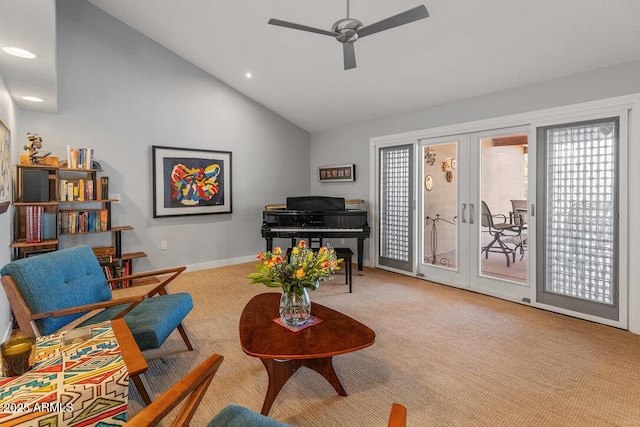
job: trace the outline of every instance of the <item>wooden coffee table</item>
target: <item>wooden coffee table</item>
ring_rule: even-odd
[[[375,333],[372,329],[341,313],[316,303],[312,303],[312,315],[324,321],[297,332],[293,332],[275,323],[273,319],[277,318],[281,293],[265,293],[256,296],[250,300],[242,312],[239,323],[239,332],[242,349],[248,355],[260,358],[268,373],[269,383],[261,414],[267,415],[278,393],[296,370],[302,366],[312,369],[326,378],[340,396],[347,395],[332,365],[332,356],[353,352],[371,346],[375,341]]]

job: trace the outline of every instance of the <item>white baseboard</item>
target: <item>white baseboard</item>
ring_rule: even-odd
[[[226,266],[244,263],[254,261],[256,261],[256,255],[252,255],[250,256],[240,257],[229,259],[213,261],[204,263],[187,265],[187,271],[196,271],[200,270]]]

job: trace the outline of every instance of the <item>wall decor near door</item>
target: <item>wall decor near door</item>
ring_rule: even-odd
[[[9,128],[2,118],[0,116],[0,213],[6,212],[10,203],[11,195],[11,171],[10,167],[11,163],[10,151],[11,135]]]
[[[334,182],[355,181],[355,163],[350,165],[326,166],[318,167],[318,177],[319,181],[324,182]]]
[[[231,198],[231,152],[210,150],[152,146],[153,186],[153,217],[180,216],[187,215],[232,213]]]
[[[427,191],[431,191],[433,188],[433,178],[431,175],[427,175],[425,178],[425,188]]]

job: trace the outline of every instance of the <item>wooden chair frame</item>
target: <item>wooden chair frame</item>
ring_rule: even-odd
[[[170,425],[172,426],[188,426],[198,406],[224,358],[221,354],[213,354],[179,381],[126,423],[126,427],[139,427],[156,426],[179,404],[186,398],[187,399],[181,408],[176,417]]]
[[[174,427],[188,426],[205,393],[222,362],[224,357],[218,354],[213,354],[155,400],[126,423],[126,427],[139,427],[156,426],[184,400],[186,400],[170,425]],[[388,427],[406,427],[406,408],[401,404],[393,403],[388,422]]]
[[[22,333],[39,337],[41,333],[35,321],[39,319],[62,317],[67,315],[94,311],[124,304],[129,304],[111,320],[122,318],[144,300],[157,295],[164,295],[169,294],[166,286],[187,268],[182,266],[172,268],[150,271],[129,275],[125,277],[107,280],[109,284],[130,280],[131,286],[146,286],[149,282],[136,284],[134,280],[163,276],[159,284],[153,287],[150,291],[143,295],[120,298],[101,302],[72,307],[53,311],[35,313],[31,311],[12,277],[8,275],[2,277],[1,282],[19,328]],[[131,377],[143,400],[147,405],[152,401],[147,390],[148,386],[142,374]],[[177,328],[189,351],[193,351],[193,346],[184,327],[181,323]]]
[[[125,309],[116,315],[114,319],[123,317],[145,299],[158,295],[165,295],[169,293],[165,287],[187,268],[183,266],[134,274],[121,278],[107,280],[109,284],[121,282],[127,280],[131,280],[132,286],[144,286],[135,284],[134,280],[170,274],[150,291],[143,295],[120,298],[101,302],[66,308],[53,311],[35,313],[31,311],[12,277],[8,275],[1,278],[2,284],[19,327],[20,331],[26,334],[35,334],[38,338],[42,334],[35,323],[38,319],[62,317],[73,314],[88,312],[124,304],[129,304]],[[186,333],[180,332],[189,350],[193,349]]]

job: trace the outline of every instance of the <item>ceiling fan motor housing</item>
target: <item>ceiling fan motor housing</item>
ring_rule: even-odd
[[[332,31],[337,32],[336,39],[342,43],[351,43],[355,42],[358,38],[357,32],[363,25],[358,19],[345,18],[338,21],[332,26]]]

